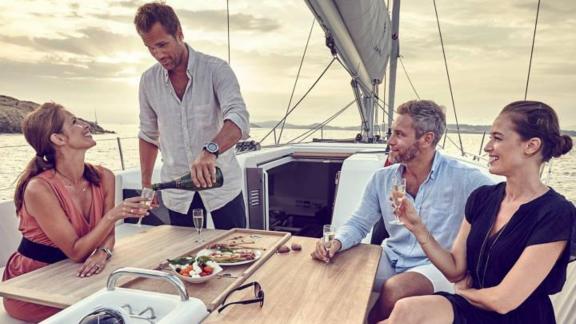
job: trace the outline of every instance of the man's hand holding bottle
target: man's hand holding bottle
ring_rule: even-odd
[[[192,164],[191,167],[191,178],[193,182],[197,187],[206,188],[212,187],[216,181],[216,156],[204,150]]]

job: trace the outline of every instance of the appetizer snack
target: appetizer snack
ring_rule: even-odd
[[[302,246],[300,244],[296,243],[292,243],[291,245],[291,249],[295,251],[300,251],[302,250]]]

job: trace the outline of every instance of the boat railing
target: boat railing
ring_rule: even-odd
[[[113,171],[120,171],[132,168],[139,167],[139,162],[138,147],[137,143],[129,143],[132,141],[138,141],[138,137],[120,137],[96,138],[98,145],[88,152],[87,159],[92,163],[98,165],[102,165]],[[21,171],[28,162],[29,158],[19,158],[22,162],[21,165],[9,164],[3,163],[0,167],[0,174],[7,175],[17,174],[9,178],[2,178],[3,183],[0,186],[0,201],[11,198]],[[236,150],[237,154],[259,150],[261,149],[261,144],[253,140],[240,141],[236,146]],[[0,155],[5,156],[10,156],[9,151],[14,150],[28,149],[30,152],[30,159],[33,155],[33,149],[27,144],[13,145],[0,146]],[[2,151],[7,148],[8,152]]]

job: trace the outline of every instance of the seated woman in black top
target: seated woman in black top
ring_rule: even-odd
[[[560,135],[558,119],[553,109],[543,103],[531,101],[517,101],[506,106],[494,122],[491,131],[490,140],[483,149],[489,154],[489,172],[507,177],[506,181],[496,185],[480,187],[469,196],[465,210],[466,216],[451,251],[439,245],[426,229],[426,217],[421,218],[408,200],[402,199],[396,211],[408,229],[417,237],[421,247],[430,259],[447,278],[455,283],[455,294],[441,293],[436,295],[406,298],[397,302],[387,323],[556,323],[549,295],[560,291],[566,279],[566,267],[571,257],[570,244],[576,213],[574,205],[552,189],[542,183],[539,175],[542,164],[552,157],[558,157],[570,151],[572,147],[571,137]]]

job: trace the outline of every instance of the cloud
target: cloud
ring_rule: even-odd
[[[200,11],[182,10],[176,10],[176,12],[185,28],[199,29],[204,30],[216,30],[220,29],[225,30],[227,21],[225,10],[202,10]],[[251,14],[239,13],[230,13],[230,28],[236,32],[241,31],[270,32],[279,29],[280,25],[274,20],[269,18],[257,17]]]
[[[141,49],[141,45],[137,37],[118,34],[99,28],[93,27],[88,27],[75,32],[79,36],[62,35],[58,38],[36,37],[10,36],[0,36],[0,41],[27,47],[41,52],[54,53],[60,52],[73,54],[92,57],[94,56],[105,55],[115,51]]]

